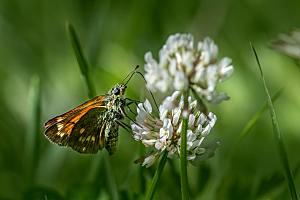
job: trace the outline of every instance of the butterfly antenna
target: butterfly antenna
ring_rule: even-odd
[[[127,75],[122,82],[124,82],[128,77],[128,79],[124,85],[127,85],[129,81],[130,81],[134,74],[138,74],[142,77],[146,84],[147,82],[144,76],[141,72],[137,71],[137,70],[139,67],[139,65],[137,65],[134,70]],[[153,100],[158,111],[159,111],[159,108],[157,103],[152,92],[148,89],[147,89],[151,96],[151,97]]]
[[[128,85],[127,84],[135,73],[136,71],[139,67],[139,65],[137,65],[134,70],[129,73],[123,80],[122,83],[125,82],[126,79],[128,78],[128,79],[124,85]]]
[[[147,89],[151,96],[153,100],[158,111],[159,111],[159,108],[157,103],[152,92],[147,88]],[[141,76],[147,85],[147,82],[144,76],[141,72],[137,71],[135,71],[134,74],[136,73],[137,74],[141,75]]]

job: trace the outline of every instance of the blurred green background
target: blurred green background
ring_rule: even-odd
[[[293,60],[278,53],[268,47],[269,42],[279,34],[300,26],[300,0],[225,0],[221,1],[211,0],[187,1],[172,0],[158,1],[63,0],[0,0],[0,124],[0,199],[143,199],[145,188],[154,173],[155,165],[146,170],[132,162],[142,154],[142,148],[126,131],[120,130],[118,152],[110,158],[105,151],[92,155],[81,155],[67,148],[62,148],[49,142],[43,135],[43,124],[46,120],[64,112],[87,100],[87,91],[66,32],[65,25],[67,20],[73,24],[79,36],[84,52],[92,69],[92,76],[98,94],[104,94],[138,64],[144,65],[144,54],[148,51],[152,51],[156,57],[159,50],[169,35],[178,32],[192,32],[197,42],[206,36],[212,37],[219,46],[220,54],[232,58],[235,69],[234,76],[219,86],[219,91],[225,91],[231,96],[231,100],[209,108],[217,114],[218,122],[212,133],[212,138],[219,138],[222,143],[215,156],[196,167],[190,165],[188,169],[191,199],[289,199],[289,193],[276,147],[269,114],[265,112],[248,135],[238,145],[234,145],[249,119],[265,104],[266,98],[255,61],[249,45],[250,40],[258,52],[269,87],[273,94],[281,88],[285,88],[275,104],[281,130],[283,134],[292,170],[294,171],[296,188],[300,189],[299,160],[300,146],[300,68]],[[179,162],[175,160],[167,163],[157,191],[156,199],[180,199]],[[139,78],[134,78],[129,85],[127,96],[136,100],[145,94],[145,88],[135,86],[144,82]],[[38,97],[39,90],[41,95],[40,104]],[[40,90],[37,78],[40,77]],[[40,113],[41,119],[35,118]]]

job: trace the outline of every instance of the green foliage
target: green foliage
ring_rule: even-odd
[[[169,34],[179,32],[191,32],[197,41],[206,36],[212,37],[218,45],[220,54],[232,58],[235,69],[233,77],[222,84],[218,90],[227,92],[232,99],[215,107],[209,107],[218,115],[218,120],[211,134],[212,139],[217,138],[222,142],[215,156],[195,167],[189,164],[188,171],[190,199],[290,199],[290,193],[286,186],[289,182],[292,189],[292,179],[284,179],[282,165],[286,154],[276,154],[276,147],[281,146],[280,141],[275,147],[270,120],[266,116],[265,95],[261,88],[261,82],[253,66],[253,57],[248,47],[249,38],[255,43],[260,52],[260,58],[264,60],[264,70],[271,92],[284,86],[284,95],[276,99],[276,115],[285,139],[284,143],[294,180],[295,188],[300,188],[299,167],[300,93],[300,71],[294,61],[268,48],[269,42],[279,34],[299,25],[300,17],[299,10],[300,2],[296,0],[278,1],[209,1],[205,0],[184,2],[178,0],[170,1],[93,1],[68,0],[40,1],[0,0],[0,115],[0,199],[145,199],[146,189],[150,184],[157,165],[149,168],[142,168],[133,161],[145,153],[139,150],[139,146],[126,131],[120,130],[119,145],[116,154],[110,157],[104,151],[94,155],[82,155],[51,143],[44,137],[42,127],[45,121],[72,108],[88,99],[86,93],[89,97],[105,93],[138,64],[143,68],[144,62],[144,54],[148,51],[157,52]],[[180,199],[180,167],[178,158],[167,162],[161,175],[155,195],[156,199]],[[128,85],[127,97],[143,101],[148,93],[145,89],[143,80],[135,76]],[[68,35],[66,36],[66,20],[73,23],[67,25]],[[288,175],[288,168],[285,164],[285,171]]]
[[[66,26],[69,37],[79,66],[83,77],[85,81],[85,83],[87,87],[88,93],[88,97],[91,98],[95,97],[96,95],[95,88],[93,84],[91,79],[89,67],[86,59],[83,54],[83,53],[79,39],[74,28],[71,24],[67,22]]]

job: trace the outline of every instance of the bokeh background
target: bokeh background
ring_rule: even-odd
[[[210,108],[218,115],[218,122],[211,135],[222,142],[214,157],[196,166],[189,165],[188,169],[191,199],[289,199],[289,193],[280,162],[268,112],[264,112],[247,136],[237,143],[238,137],[251,117],[267,102],[253,54],[249,45],[250,41],[254,44],[259,55],[272,95],[282,87],[283,91],[275,103],[279,123],[284,139],[291,167],[294,173],[296,187],[300,189],[299,160],[300,146],[300,67],[295,61],[269,48],[270,41],[277,38],[278,34],[300,26],[300,1],[296,0],[207,0],[191,1],[167,0],[163,1],[153,0],[144,1],[78,0],[0,0],[0,172],[0,199],[143,199],[146,187],[154,173],[155,167],[143,168],[133,163],[144,151],[140,144],[134,141],[128,132],[120,130],[118,152],[110,158],[105,151],[92,155],[81,155],[67,148],[62,148],[49,142],[43,135],[43,123],[48,119],[64,112],[87,100],[87,91],[66,32],[65,24],[67,20],[74,25],[91,68],[93,81],[96,86],[97,94],[104,94],[138,64],[144,66],[144,54],[148,51],[152,51],[156,57],[160,48],[170,34],[191,32],[197,41],[208,35],[218,44],[221,56],[227,56],[233,59],[235,70],[234,76],[219,86],[219,91],[225,91],[231,96],[231,100]],[[157,199],[180,199],[179,163],[177,159],[167,163],[157,190]],[[130,82],[127,97],[143,100],[147,93],[142,80],[136,77]]]

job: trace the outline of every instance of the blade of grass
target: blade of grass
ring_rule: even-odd
[[[88,95],[89,99],[97,95],[96,94],[95,88],[91,79],[88,63],[85,57],[84,56],[81,45],[80,44],[79,39],[73,26],[73,25],[68,22],[67,21],[66,26],[67,30],[71,44],[73,48],[76,58],[87,87]]]
[[[167,151],[164,151],[163,155],[161,157],[156,170],[154,176],[150,185],[147,191],[146,198],[144,199],[148,200],[152,200],[155,194],[159,179],[160,179],[163,169],[166,163],[167,157]]]
[[[104,158],[105,170],[108,178],[107,179],[108,188],[111,194],[111,199],[115,200],[119,200],[119,196],[117,187],[117,183],[116,183],[114,175],[112,169],[111,164],[108,157],[109,156],[107,152]]]
[[[140,192],[141,194],[145,194],[146,190],[146,185],[145,172],[145,168],[143,167],[139,167],[139,178]],[[145,145],[139,144],[139,155],[144,155],[146,154],[144,146]]]
[[[256,124],[262,115],[267,111],[268,107],[268,102],[266,101],[264,105],[251,117],[243,128],[239,135],[237,141],[236,139],[229,151],[227,161],[228,159],[227,165],[218,173],[221,175],[217,185],[217,188],[222,188],[222,184],[227,181],[225,180],[227,179],[226,174],[230,169],[231,171],[231,163],[233,163],[232,159],[236,152],[238,152],[237,149],[240,144],[244,138],[249,135],[252,129]],[[282,93],[283,89],[279,89],[272,97],[272,101],[274,102],[279,98]],[[222,191],[221,189],[217,191]]]
[[[264,76],[260,62],[257,54],[255,49],[251,43],[250,44],[250,45],[254,54],[259,70],[260,74],[264,87],[267,97],[268,102],[268,106],[272,122],[274,136],[276,141],[279,153],[279,156],[284,169],[286,178],[287,178],[288,186],[290,191],[291,199],[295,200],[299,199],[298,198],[293,178],[292,172],[291,172],[289,164],[286,150],[284,145],[282,136],[280,131],[278,122],[274,107]]]
[[[34,176],[34,172],[37,166],[39,155],[40,149],[39,151],[40,145],[39,138],[41,130],[41,95],[40,80],[38,76],[34,75],[31,79],[29,94],[29,107],[30,111],[29,112],[30,114],[28,130],[26,137],[24,163],[26,171],[25,174],[26,180],[28,184],[26,185],[30,186],[32,184]]]
[[[96,93],[94,85],[90,76],[90,73],[88,63],[86,58],[84,57],[80,42],[73,25],[68,22],[66,24],[67,32],[69,36],[71,44],[73,49],[78,63],[82,74],[86,84],[88,92],[88,97],[91,98],[96,96]],[[104,159],[104,163],[105,171],[108,177],[106,181],[107,181],[108,188],[111,193],[112,200],[113,199],[119,199],[118,194],[117,184],[116,184],[114,175],[111,169],[111,165],[108,158],[105,155]],[[98,162],[102,159],[94,159],[94,162]],[[90,166],[101,166],[94,163]],[[94,171],[93,169],[92,172]]]
[[[241,132],[237,141],[238,144],[247,136],[255,125],[262,115],[263,114],[267,111],[268,107],[268,101],[266,101],[264,105],[254,114],[244,127]],[[271,99],[273,103],[279,98],[283,91],[283,89],[279,89],[272,97]]]

